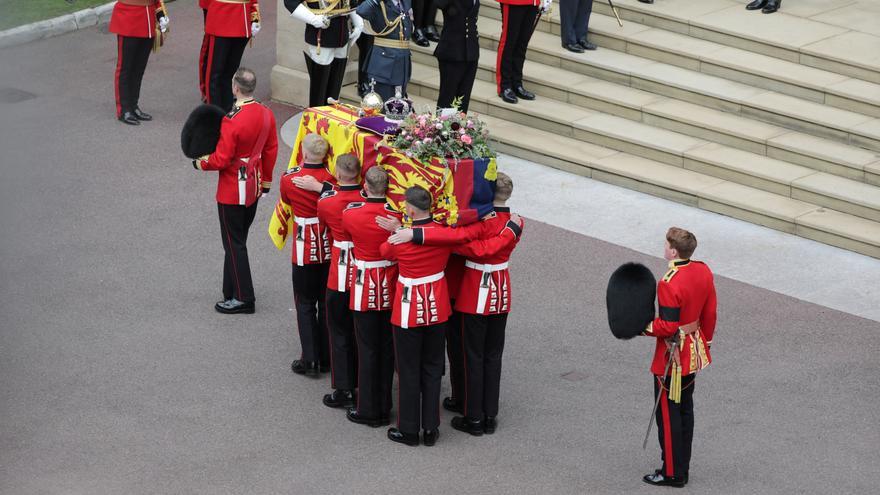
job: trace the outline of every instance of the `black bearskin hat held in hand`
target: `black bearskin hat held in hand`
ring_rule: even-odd
[[[611,275],[606,292],[606,300],[609,324],[612,334],[619,339],[630,339],[642,333],[648,324],[654,319],[655,311],[656,281],[651,271],[642,264],[631,262],[621,266]]]

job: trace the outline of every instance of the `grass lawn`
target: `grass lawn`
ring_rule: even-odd
[[[108,3],[111,0],[0,0],[0,31],[42,20],[48,19],[80,10]]]

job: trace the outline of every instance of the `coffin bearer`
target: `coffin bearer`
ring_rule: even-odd
[[[328,97],[339,99],[350,45],[355,43],[363,31],[363,20],[353,12],[348,0],[313,1],[305,0],[284,0],[284,4],[291,16],[306,23],[304,56],[310,78],[309,107],[326,105]],[[349,30],[349,18],[353,29]]]
[[[697,245],[694,234],[674,226],[667,231],[664,258],[669,261],[669,269],[657,285],[658,317],[648,324],[644,334],[656,338],[656,346],[651,370],[653,377],[655,396],[662,394],[656,416],[662,463],[662,468],[642,478],[647,484],[683,487],[688,481],[694,423],[693,396],[696,374],[711,363],[710,351],[716,323],[716,296],[712,272],[706,264],[690,259]],[[673,361],[666,373],[669,358]]]
[[[214,306],[217,311],[223,313],[255,313],[255,298],[246,245],[249,229],[256,212],[258,198],[264,193],[268,193],[272,182],[272,175],[277,155],[277,139],[275,118],[270,110],[253,99],[257,78],[251,69],[241,68],[236,71],[231,86],[236,99],[234,108],[229,112],[221,124],[220,137],[214,153],[193,161],[194,168],[207,171],[213,170],[220,171],[216,197],[224,252],[223,300]]]
[[[109,32],[117,34],[117,62],[114,83],[117,119],[128,125],[139,125],[141,121],[150,121],[153,117],[139,109],[139,100],[141,85],[151,50],[157,50],[169,25],[169,18],[162,0],[120,0],[114,5],[109,26]]]
[[[502,9],[502,31],[497,52],[496,73],[497,93],[506,103],[517,103],[520,98],[526,100],[535,100],[535,95],[523,87],[523,69],[529,42],[542,12],[549,11],[552,0],[498,0]]]
[[[460,110],[467,113],[470,98],[478,66],[480,48],[477,26],[480,4],[480,0],[435,0],[437,6],[443,13],[444,25],[434,55],[438,60],[440,75],[440,84],[437,107],[441,109],[451,107],[454,99],[461,98]]]
[[[301,357],[293,361],[291,367],[294,373],[316,377],[321,372],[329,371],[329,345],[326,321],[325,299],[330,258],[330,240],[327,226],[318,219],[317,206],[320,193],[297,187],[295,179],[311,175],[317,182],[334,184],[335,180],[327,169],[324,162],[329,148],[327,141],[318,134],[308,134],[303,138],[302,147],[303,163],[289,170],[281,179],[279,201],[292,212],[296,230],[292,254],[292,281],[298,330],[302,349]]]
[[[383,258],[379,247],[388,239],[388,233],[374,222],[375,217],[389,215],[400,217],[386,202],[388,179],[387,173],[380,167],[371,167],[365,174],[364,186],[367,196],[363,202],[350,204],[343,214],[343,228],[354,244],[352,277],[350,285],[350,307],[353,313],[358,351],[358,390],[356,407],[349,410],[347,417],[351,422],[376,427],[390,424],[389,414],[392,404],[391,392],[394,368],[391,319],[392,301],[397,278],[397,265]]]
[[[411,15],[411,0],[365,0],[356,8],[356,14],[370,23],[373,36],[373,48],[369,51],[366,67],[367,76],[376,82],[374,89],[385,101],[394,96],[396,87],[400,87],[402,96],[406,96],[406,88],[411,75],[411,56],[409,44],[413,29],[413,21]]]
[[[596,50],[596,45],[587,41],[588,26],[592,8],[592,0],[559,0],[562,46],[569,51],[577,53],[582,53],[586,50]]]
[[[239,66],[248,41],[260,31],[260,16],[258,0],[210,0],[205,25],[205,33],[210,36],[207,49],[206,65],[204,69],[205,83],[207,87],[206,102],[220,107],[227,111],[232,108],[233,98],[230,81]]]

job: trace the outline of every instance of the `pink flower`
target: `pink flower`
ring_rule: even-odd
[[[428,137],[423,139],[423,143],[428,144],[430,144],[432,142],[432,138]]]
[[[474,126],[474,125],[473,121],[469,120],[467,122],[467,127],[469,128],[473,128]]]
[[[443,125],[439,122],[434,125],[434,127],[439,130],[443,128]]]
[[[464,135],[461,137],[461,141],[464,143],[469,145],[472,144],[473,140],[472,139],[469,135]]]

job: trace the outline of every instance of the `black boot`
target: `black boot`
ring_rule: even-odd
[[[253,314],[255,311],[255,302],[244,302],[233,298],[225,301],[219,302],[215,304],[215,310],[220,313],[227,314]]]
[[[443,408],[449,411],[459,413],[463,413],[462,406],[460,402],[456,398],[452,397],[445,397],[442,403]]]
[[[414,43],[420,46],[425,47],[430,46],[430,43],[423,30],[417,28],[412,34],[412,39]]]
[[[323,400],[324,405],[333,408],[337,408],[344,407],[349,408],[355,406],[355,396],[353,390],[334,390],[332,393],[324,395]]]
[[[378,418],[369,418],[362,416],[358,413],[356,408],[350,408],[346,414],[347,419],[353,423],[366,425],[372,427],[386,426],[390,424],[390,418],[387,416],[381,416]]]
[[[484,424],[484,433],[489,434],[494,434],[497,426],[497,421],[495,416],[486,416],[483,422]]]
[[[432,24],[427,26],[424,31],[425,35],[429,41],[434,42],[440,42],[440,36],[435,26]]]
[[[119,115],[118,120],[126,124],[131,125],[140,125],[140,122],[135,115],[131,112],[125,112],[120,116]]]
[[[294,360],[291,365],[292,372],[303,375],[314,377],[318,376],[320,372],[320,368],[318,363],[316,362],[301,360]]]
[[[423,444],[426,446],[434,446],[439,435],[439,430],[424,430],[423,435]]]
[[[395,442],[400,443],[411,446],[415,446],[419,445],[419,436],[416,432],[415,434],[401,432],[398,428],[391,427],[393,428],[389,428],[387,435],[389,439]]]
[[[454,429],[476,436],[482,436],[484,432],[484,426],[481,420],[474,420],[461,416],[456,416],[451,420],[451,424]]]
[[[521,99],[526,100],[535,100],[535,94],[527,90],[520,84],[515,87],[515,92],[517,96]]]
[[[769,0],[755,0],[746,5],[746,9],[749,10],[758,10],[763,9],[766,5],[768,1]]]
[[[775,13],[781,6],[781,0],[768,0],[765,7],[762,9],[762,13],[766,14]]]
[[[512,88],[505,88],[499,95],[503,101],[507,103],[516,104],[518,101],[516,94]]]
[[[657,486],[667,486],[681,488],[685,485],[684,481],[682,477],[666,476],[658,470],[651,474],[645,475],[642,480],[646,483]]]
[[[144,112],[138,108],[136,107],[133,112],[132,112],[137,119],[143,121],[150,121],[154,118],[151,115]]]

